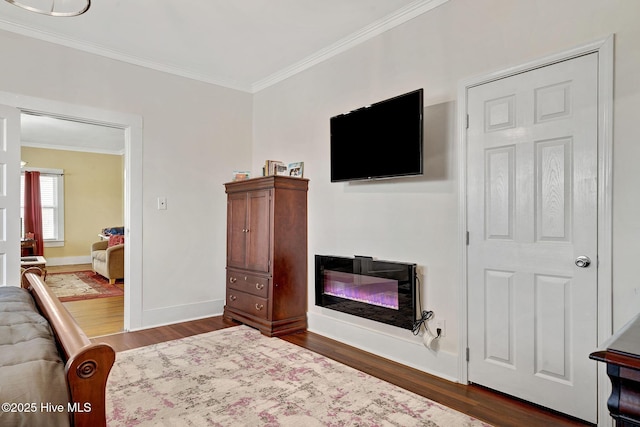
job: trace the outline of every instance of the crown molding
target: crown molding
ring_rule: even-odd
[[[344,38],[324,48],[296,63],[252,84],[250,92],[255,93],[286,79],[330,58],[337,55],[404,23],[433,9],[449,1],[450,0],[418,0],[414,2]]]
[[[251,85],[236,81],[219,77],[195,72],[175,65],[162,63],[146,58],[131,55],[115,50],[69,37],[62,36],[45,31],[13,23],[0,18],[0,29],[75,49],[131,64],[199,81],[245,92],[251,92]]]

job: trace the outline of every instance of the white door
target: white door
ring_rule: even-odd
[[[0,285],[10,285],[19,286],[20,250],[20,225],[19,182],[20,176],[19,172],[20,152],[20,113],[18,109],[0,104]]]
[[[587,357],[597,346],[597,57],[594,53],[471,88],[468,93],[468,215],[469,235],[468,258],[468,334],[469,352],[468,377],[470,381],[591,422],[597,422],[597,366]],[[577,262],[578,257],[589,257],[591,264]]]

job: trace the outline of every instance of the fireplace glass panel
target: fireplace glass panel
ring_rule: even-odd
[[[416,308],[415,289],[415,264],[410,264],[376,260],[366,257],[358,257],[352,258],[316,255],[316,305],[349,314],[408,329],[412,329],[415,318]]]
[[[329,270],[325,270],[324,275],[324,292],[325,294],[374,305],[398,310],[398,280],[381,278],[373,276],[355,274]]]

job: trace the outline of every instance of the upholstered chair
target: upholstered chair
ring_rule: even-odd
[[[112,244],[110,246],[110,240],[103,240],[98,242],[93,243],[91,247],[91,252],[92,268],[94,272],[103,276],[109,280],[109,283],[114,284],[117,279],[124,279],[124,243]]]

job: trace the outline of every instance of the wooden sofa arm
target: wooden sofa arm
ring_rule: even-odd
[[[40,277],[37,268],[29,268],[22,273],[22,287],[28,289],[32,295],[41,313],[48,321],[54,333],[57,342],[62,351],[61,355],[66,363],[65,368],[66,378],[70,396],[72,412],[71,416],[75,427],[106,426],[106,408],[105,403],[107,378],[115,360],[115,350],[105,343],[93,344],[79,326],[67,310]]]

